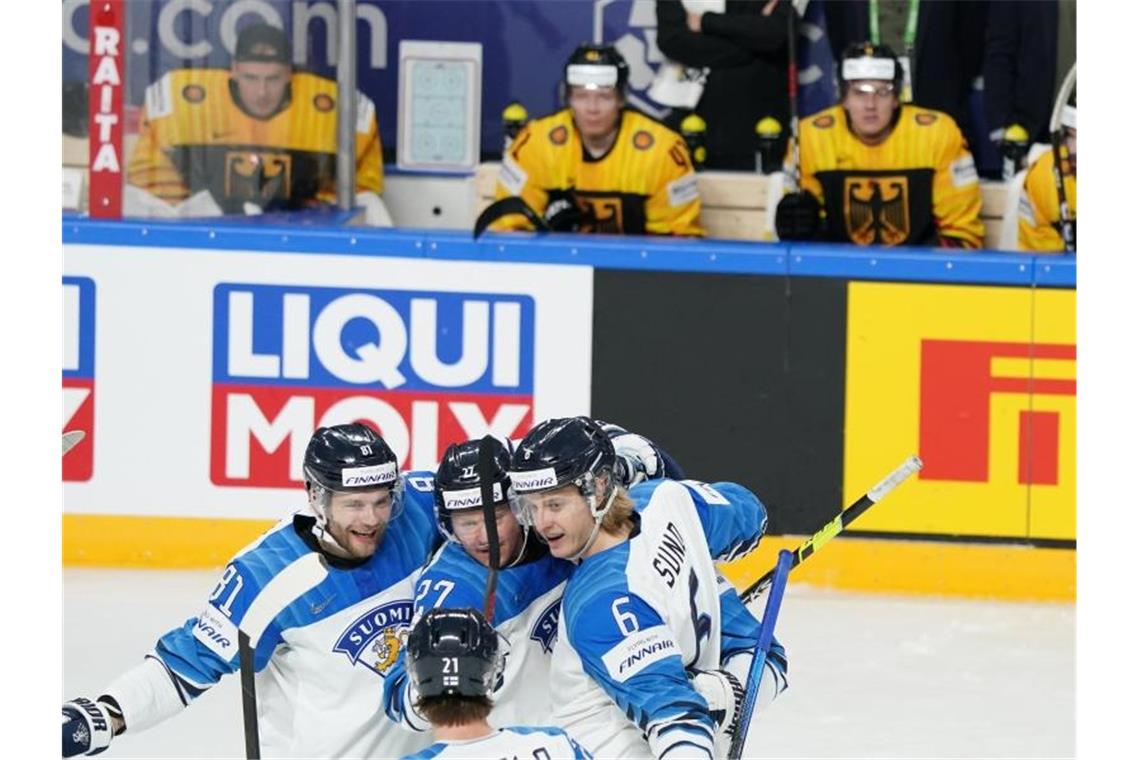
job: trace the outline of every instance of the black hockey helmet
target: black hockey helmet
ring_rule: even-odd
[[[894,93],[901,96],[903,80],[903,69],[894,51],[887,45],[868,42],[857,42],[851,44],[845,49],[837,66],[837,77],[841,99],[846,95],[850,81],[865,80],[878,80],[889,81],[893,84]]]
[[[238,35],[233,56],[235,62],[249,61],[282,63],[288,65],[292,64],[291,46],[285,32],[278,27],[263,23],[246,26]]]
[[[435,608],[426,612],[410,631],[406,644],[409,674],[416,689],[422,697],[456,696],[469,697],[489,697],[502,671],[503,661],[498,634],[480,613],[472,609]]]
[[[623,56],[614,46],[590,43],[583,43],[576,48],[564,66],[563,81],[564,87],[575,86],[583,86],[588,88],[613,87],[624,95],[629,77],[629,67]]]
[[[319,428],[314,432],[306,449],[303,468],[306,484],[314,483],[329,491],[349,491],[395,485],[399,478],[398,458],[384,440],[371,428],[361,423],[350,423]]]
[[[549,490],[571,484],[576,485],[587,498],[594,496],[594,477],[607,470],[612,476],[616,461],[615,449],[611,440],[600,424],[585,416],[547,420],[534,427],[522,440],[513,455],[510,475],[514,489],[520,496]]]
[[[481,484],[478,469],[480,439],[449,445],[435,475],[433,493],[436,521],[441,532],[449,539],[456,540],[452,526],[452,512],[483,507]],[[495,504],[512,501],[513,495],[509,476],[510,462],[510,451],[500,440],[493,440],[492,478],[492,497]]]

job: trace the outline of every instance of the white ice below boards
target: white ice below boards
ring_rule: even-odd
[[[1075,755],[1075,605],[977,601],[828,592],[792,584],[787,591],[777,633],[789,651],[789,688],[751,731],[745,756],[792,758],[1061,758]],[[96,691],[152,647],[158,636],[200,606],[202,590],[211,586],[217,572],[125,571],[69,569],[64,572],[64,680],[61,698]],[[182,714],[144,733],[117,737],[111,751],[115,758],[243,758],[240,688],[237,677],[225,679]]]

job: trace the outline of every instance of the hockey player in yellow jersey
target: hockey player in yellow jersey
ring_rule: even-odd
[[[898,102],[903,69],[888,46],[859,43],[847,48],[839,65],[841,103],[804,119],[800,131],[800,190],[784,197],[777,208],[777,232],[781,240],[829,240],[861,244],[938,246],[976,249],[982,245],[984,229],[980,216],[982,197],[973,158],[957,125],[947,114]]]
[[[282,30],[263,23],[246,27],[238,37],[231,69],[179,69],[170,71],[147,89],[139,139],[127,167],[126,214],[191,216],[306,208],[336,202],[337,82],[292,68],[290,47]],[[382,152],[374,105],[370,99],[358,92],[356,107],[356,202],[367,209],[370,223],[391,223],[379,197],[383,189]]]
[[[699,222],[700,204],[696,175],[683,137],[662,124],[624,105],[629,67],[613,46],[583,45],[577,48],[564,68],[565,109],[530,122],[518,134],[503,157],[495,198],[519,197],[551,230],[562,231],[699,236],[705,234]],[[491,225],[491,230],[534,229],[534,222],[516,212],[496,219]]]
[[[1065,247],[1060,230],[1060,203],[1054,173],[1055,157],[1053,151],[1044,151],[1032,165],[1026,175],[1019,202],[1019,249],[1031,252],[1065,252]],[[1061,122],[1064,132],[1063,151],[1061,163],[1064,193],[1071,214],[1075,241],[1077,176],[1076,107],[1067,105],[1062,110]]]

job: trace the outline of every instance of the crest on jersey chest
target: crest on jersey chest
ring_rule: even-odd
[[[843,190],[844,216],[849,238],[858,245],[882,244],[887,245],[898,245],[906,241],[910,234],[909,195],[908,179],[905,175],[875,177],[845,177]]]
[[[396,661],[406,636],[412,617],[413,608],[410,600],[400,600],[375,607],[355,620],[341,635],[334,646],[333,651],[344,653],[354,665],[363,664],[381,676],[386,676]]]
[[[551,653],[557,633],[560,610],[561,598],[558,598],[542,611],[529,635],[530,639],[539,643],[545,653]]]
[[[225,172],[224,191],[227,197],[248,200],[266,201],[276,198],[287,199],[291,196],[293,167],[292,155],[284,151],[271,151],[251,152],[239,150],[226,151],[224,162]]]

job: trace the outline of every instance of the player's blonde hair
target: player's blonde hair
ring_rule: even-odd
[[[613,501],[609,509],[603,517],[601,525],[602,529],[608,533],[614,535],[618,534],[627,528],[632,529],[634,524],[632,516],[635,508],[634,502],[627,492],[623,487],[615,485],[616,492],[613,497]]]

